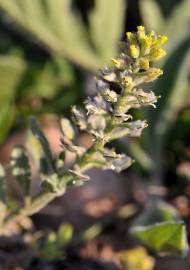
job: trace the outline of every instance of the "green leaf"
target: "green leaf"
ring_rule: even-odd
[[[180,44],[190,37],[189,27],[190,15],[190,11],[189,13],[190,7],[190,1],[188,0],[184,0],[179,2],[179,4],[175,5],[175,7],[172,13],[169,17],[165,24],[164,23],[163,27],[158,30],[169,37],[169,39],[165,47],[167,52],[168,56],[175,50],[180,46]]]
[[[32,133],[33,139],[30,135],[28,141],[29,148],[33,155],[35,161],[37,161],[39,167],[42,174],[42,175],[46,175],[51,174],[54,172],[53,163],[53,159],[50,147],[48,142],[39,124],[35,118],[33,116],[30,121],[30,128]]]
[[[26,67],[26,64],[23,59],[20,58],[15,56],[9,55],[0,55],[0,81],[1,85],[0,98],[0,102],[2,102],[8,99],[14,95],[17,87],[22,77]]]
[[[161,158],[162,152],[164,149],[165,143],[174,122],[176,121],[179,109],[183,106],[187,98],[188,93],[188,89],[189,59],[189,53],[188,49],[190,40],[186,40],[169,58],[166,62],[164,68],[163,68],[165,72],[163,76],[157,80],[154,87],[157,95],[161,95],[162,98],[159,100],[158,105],[156,110],[154,110],[147,114],[149,126],[149,128],[146,134],[147,149],[150,148],[152,156],[157,168],[162,162]],[[152,141],[155,145],[155,147],[152,147]]]
[[[180,221],[179,213],[177,211],[172,205],[167,203],[161,199],[160,198],[156,198],[153,196],[154,197],[150,197],[147,201],[145,208],[139,216],[135,219],[134,224],[136,226],[141,225],[146,226],[156,224],[154,223],[173,221]]]
[[[139,0],[140,9],[143,19],[145,25],[148,29],[149,30],[153,29],[157,31],[161,31],[160,30],[163,26],[165,24],[165,20],[163,16],[162,12],[158,4],[155,0],[141,0],[140,2]]]
[[[155,225],[145,226],[137,226],[132,229],[132,234],[141,240],[144,244],[158,252],[163,252],[176,255],[184,255],[187,253],[188,249],[188,245],[185,226],[183,222],[174,222],[170,221],[172,222],[166,222],[156,223]]]
[[[13,123],[15,116],[15,109],[13,103],[8,100],[4,101],[6,102],[0,102],[0,104],[2,104],[4,105],[0,107],[0,143],[1,143],[5,140],[8,133]]]
[[[106,61],[115,56],[117,49],[117,43],[121,36],[121,32],[124,26],[124,18],[126,6],[126,1],[122,0],[95,0],[95,6],[89,18],[91,35],[97,50],[101,56]]]
[[[14,101],[16,93],[18,87],[25,70],[26,66],[25,62],[20,58],[15,56],[10,55],[8,56],[6,55],[2,56],[1,54],[0,59],[0,87],[1,85],[0,97],[0,142],[3,142],[10,128],[13,123],[15,116],[15,112]]]
[[[172,91],[170,95],[166,96],[164,107],[163,107],[161,112],[159,109],[158,115],[159,113],[159,117],[155,126],[156,132],[159,136],[164,136],[168,130],[171,126],[172,123],[176,120],[177,114],[180,109],[184,104],[186,100],[187,97],[188,99],[188,92],[189,81],[188,79],[190,67],[190,50],[184,57],[183,61],[177,75],[175,80],[175,84],[172,89]]]
[[[10,163],[11,165],[12,175],[15,176],[18,182],[22,188],[24,195],[28,196],[30,192],[31,182],[31,174],[29,162],[27,153],[25,148],[21,145],[18,145],[14,147],[11,154],[11,159]]]
[[[45,0],[47,1],[39,0],[0,0],[0,8],[8,14],[14,21],[31,34],[54,55],[57,54],[58,56],[65,57],[77,64],[85,68],[92,69],[92,70],[96,69],[105,63],[105,59],[107,59],[115,54],[117,43],[123,30],[124,14],[124,5],[126,1],[122,0],[96,0],[95,6],[98,8],[95,10],[92,29],[89,31],[80,16],[72,8],[72,0]],[[96,46],[92,46],[89,36],[90,31]]]

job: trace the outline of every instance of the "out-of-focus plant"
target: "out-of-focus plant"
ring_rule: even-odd
[[[189,24],[190,16],[189,12],[190,6],[190,2],[186,0],[181,1],[171,12],[169,16],[165,18],[157,1],[153,0],[144,0],[139,1],[142,19],[148,29],[155,29],[162,32],[171,38],[166,45],[167,55],[161,63],[166,75],[158,79],[154,85],[155,91],[156,94],[162,97],[158,103],[157,110],[150,113],[147,111],[146,117],[148,118],[150,124],[150,128],[142,139],[142,145],[138,142],[131,143],[130,146],[135,158],[146,171],[150,173],[151,177],[155,180],[155,184],[159,184],[162,183],[165,166],[163,157],[166,149],[166,144],[168,137],[172,132],[172,127],[178,116],[178,113],[181,108],[186,102],[189,97],[189,92],[190,86],[189,82],[190,64],[190,50],[189,52],[190,45]]]
[[[49,112],[60,113],[79,97],[79,89],[82,82],[76,82],[72,65],[70,61],[88,70],[94,70],[106,64],[108,60],[116,54],[117,48],[117,43],[123,32],[125,9],[125,5],[126,1],[122,0],[95,0],[94,7],[88,14],[88,28],[74,9],[72,0],[65,0],[45,1],[41,0],[27,1],[19,0],[14,1],[10,0],[6,1],[0,1],[1,19],[4,23],[16,33],[24,35],[25,37],[30,36],[28,40],[38,44],[50,54],[49,60],[42,63],[28,60],[23,55],[22,48],[19,47],[15,49],[14,45],[0,58],[0,81],[1,87],[0,104],[2,104],[0,112],[0,144],[4,141],[8,132],[12,126],[18,124],[20,119],[26,119],[29,114],[36,114]],[[18,50],[21,52],[18,56],[12,55],[12,51]],[[105,30],[109,24],[109,32]],[[63,92],[64,89],[69,90]],[[51,106],[49,101],[51,98]]]
[[[173,207],[163,201],[162,197],[165,191],[159,186],[163,184],[164,178],[164,173],[166,169],[165,158],[167,144],[169,137],[173,130],[172,128],[174,123],[177,119],[179,111],[185,104],[189,96],[189,92],[190,56],[190,45],[189,24],[190,16],[189,12],[190,6],[190,2],[185,0],[180,2],[167,18],[165,18],[157,1],[153,0],[143,0],[139,2],[142,19],[148,29],[157,29],[170,37],[170,41],[166,44],[167,56],[161,62],[161,66],[165,72],[165,76],[160,77],[154,84],[155,93],[161,97],[157,105],[157,110],[151,111],[147,111],[143,114],[148,120],[150,127],[138,141],[134,139],[129,141],[129,148],[133,156],[144,170],[151,181],[145,184],[152,186],[147,189],[149,195],[144,211],[137,219],[135,223],[140,224],[146,228],[141,227],[139,237],[143,239],[149,245],[155,249],[158,243],[157,249],[159,252],[159,245],[164,250],[165,243],[163,238],[156,233],[154,225],[158,221],[159,230],[164,234],[167,229],[172,231],[172,227],[166,225],[162,226],[162,222],[179,222],[179,215]],[[160,245],[156,238],[154,246],[153,236],[160,238]],[[179,224],[180,230],[184,230]],[[149,228],[145,227],[149,224]]]
[[[51,231],[42,241],[35,241],[33,249],[35,249],[38,256],[39,257],[47,261],[62,259],[64,254],[63,249],[67,246],[72,242],[73,234],[73,227],[69,224],[63,223],[58,229],[55,233],[55,231]]]
[[[41,190],[35,195],[31,196],[30,192],[31,186],[31,171],[27,152],[24,146],[18,144],[13,150],[11,156],[10,165],[13,175],[17,180],[21,187],[24,197],[22,205],[10,208],[10,196],[6,197],[6,177],[3,167],[1,167],[1,225],[4,226],[8,222],[19,216],[29,216],[39,211],[56,197],[61,196],[66,192],[68,186],[73,185],[81,185],[90,178],[84,172],[93,167],[104,169],[110,169],[119,173],[130,166],[134,162],[131,158],[124,154],[119,154],[113,149],[108,148],[107,145],[110,141],[124,137],[139,137],[144,129],[147,125],[146,121],[138,120],[133,120],[130,110],[147,106],[154,106],[158,99],[153,92],[142,89],[141,85],[154,81],[163,73],[161,69],[152,66],[154,62],[160,60],[166,53],[161,47],[167,40],[166,36],[157,35],[154,31],[146,33],[143,26],[139,26],[136,33],[127,32],[127,42],[121,43],[121,50],[119,56],[112,60],[112,66],[101,69],[96,78],[96,82],[98,91],[96,96],[92,98],[87,98],[84,104],[84,110],[79,109],[75,106],[72,107],[73,124],[66,118],[62,118],[61,123],[62,136],[61,141],[63,150],[58,157],[54,157],[52,153],[47,140],[35,118],[32,118],[30,128],[31,132],[29,144],[38,167],[41,186]],[[170,253],[174,252],[178,254],[184,253],[187,248],[186,238],[183,223],[173,222],[172,227],[177,233],[177,241],[173,242],[172,237],[167,233],[168,238],[164,238],[165,243],[157,251],[160,251],[167,246]],[[80,131],[88,133],[92,138],[90,147],[86,148],[77,144],[77,135]],[[160,238],[152,246],[146,232],[146,226],[140,236],[146,243],[157,250],[157,245]],[[72,152],[76,155],[70,167],[65,166],[65,157],[68,152]],[[155,229],[162,235],[166,232],[165,227],[171,225],[167,221],[156,225]]]
[[[0,58],[0,80],[1,84],[0,99],[0,104],[2,105],[0,109],[0,142],[6,137],[7,133],[7,131],[11,126],[14,120],[15,114],[14,98],[16,94],[16,90],[19,83],[22,77],[26,67],[25,62],[23,61],[18,57],[1,55]]]
[[[96,0],[94,8],[89,16],[89,29],[86,28],[79,15],[71,10],[72,2],[71,0],[49,0],[45,1],[39,0],[0,0],[0,8],[8,14],[13,21],[16,21],[21,28],[27,31],[53,54],[57,54],[62,57],[65,57],[84,68],[93,70],[102,66],[111,58],[116,54],[117,44],[123,29],[125,6],[126,1],[122,0]],[[105,30],[109,27],[109,31]]]
[[[77,94],[73,95],[75,88],[74,70],[69,63],[63,59],[59,60],[56,58],[46,61],[46,63],[36,64],[26,60],[22,56],[18,56],[10,54],[0,56],[0,81],[1,87],[0,100],[0,104],[2,104],[0,111],[0,143],[2,143],[6,137],[9,130],[21,116],[21,119],[26,119],[30,113],[34,113],[37,115],[44,112],[59,112],[61,107],[62,111],[66,107],[78,96]],[[63,91],[64,103],[60,106],[54,106],[58,95],[60,95],[60,91]],[[51,110],[48,104],[51,99]]]

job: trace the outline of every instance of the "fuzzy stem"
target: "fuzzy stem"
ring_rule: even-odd
[[[18,213],[18,215],[22,214],[23,215],[30,216],[38,212],[57,197],[63,195],[65,192],[66,186],[73,182],[73,174],[72,176],[70,172],[68,172],[60,178],[59,183],[60,190],[59,193],[53,192],[48,191],[50,190],[44,190],[40,192],[35,196],[33,198],[30,203],[26,205],[16,214],[14,214],[14,218]],[[78,161],[76,164],[79,166],[81,172],[83,172],[91,168],[92,168],[91,158],[95,153],[103,148],[108,141],[109,140],[101,139],[97,139],[93,144],[87,151]],[[130,91],[133,87],[129,87],[124,90],[123,88],[123,92],[118,100],[114,110],[116,113],[119,112],[121,106],[123,106],[123,102],[126,102],[126,96]],[[109,120],[107,124],[107,128],[105,132],[105,136],[103,137],[108,137],[109,139],[109,135],[113,129],[115,125],[115,118],[114,113]],[[12,220],[11,216],[6,220]]]

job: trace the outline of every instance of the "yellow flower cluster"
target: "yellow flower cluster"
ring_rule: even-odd
[[[149,32],[145,31],[144,26],[137,26],[137,32],[131,33],[133,32],[126,32],[126,43],[124,42],[123,46],[120,53],[119,57],[112,59],[112,63],[116,69],[121,71],[121,78],[122,84],[125,88],[130,89],[134,86],[140,83],[149,82],[156,80],[159,76],[163,74],[162,70],[158,68],[152,67],[152,62],[159,60],[166,55],[166,51],[161,47],[167,42],[168,38],[164,35],[158,35],[153,31]]]
[[[150,62],[159,60],[166,55],[166,52],[160,47],[163,45],[168,41],[167,37],[163,35],[158,35],[153,31],[149,32],[151,33],[146,33],[144,26],[138,26],[137,29],[137,33],[128,32],[126,33],[127,41],[129,45],[129,53],[131,57],[132,58],[136,60],[137,60],[137,65],[139,65],[139,68],[142,69],[146,70],[148,69],[150,65],[149,64]]]

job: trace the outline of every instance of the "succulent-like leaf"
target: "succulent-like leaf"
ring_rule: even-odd
[[[188,245],[186,235],[186,231],[185,226],[183,222],[174,222],[170,221],[172,222],[163,222],[148,226],[141,226],[133,227],[132,230],[133,235],[140,239],[145,244],[151,248],[158,252],[163,252],[171,254],[180,255],[184,255],[187,253],[188,249]]]

